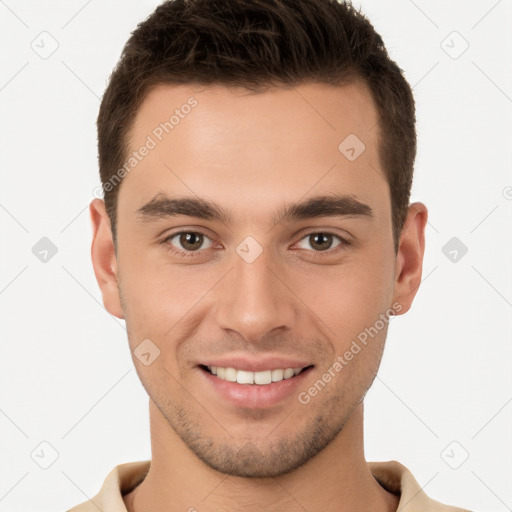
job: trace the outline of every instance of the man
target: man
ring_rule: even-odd
[[[90,204],[93,226],[92,261],[107,311],[125,320],[134,364],[149,397],[152,460],[117,465],[93,499],[72,509],[76,512],[211,511],[461,511],[428,498],[407,468],[397,462],[366,463],[363,446],[363,400],[379,368],[390,317],[407,313],[420,284],[427,210],[422,203],[409,204],[416,145],[414,102],[410,88],[396,64],[389,59],[381,39],[366,18],[349,5],[327,0],[179,0],[164,3],[133,32],[111,77],[100,108],[98,130],[100,172],[105,197]]]

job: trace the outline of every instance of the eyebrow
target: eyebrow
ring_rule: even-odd
[[[295,221],[323,217],[373,217],[373,211],[370,206],[361,202],[354,195],[330,195],[328,196],[316,196],[301,202],[284,205],[274,216],[274,223]],[[165,219],[180,215],[200,218],[206,220],[216,220],[226,224],[231,222],[232,218],[231,214],[220,206],[205,199],[193,197],[170,198],[163,194],[159,194],[136,211],[139,222],[147,222]]]

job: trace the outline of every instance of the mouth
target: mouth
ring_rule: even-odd
[[[196,363],[196,368],[202,378],[199,379],[200,385],[204,387],[203,392],[205,397],[213,403],[220,400],[219,404],[227,404],[243,409],[271,409],[276,410],[281,405],[287,404],[291,406],[293,399],[306,384],[315,367],[310,361],[299,358],[284,357],[277,355],[267,355],[258,359],[250,358],[243,354],[232,353],[224,356],[209,360],[204,360]]]
[[[289,368],[282,368],[270,369],[259,371],[250,371],[234,368],[200,364],[199,368],[220,380],[250,386],[266,386],[286,380],[292,379],[310,370],[314,365],[308,365],[303,367]]]

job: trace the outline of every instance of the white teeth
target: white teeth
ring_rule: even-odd
[[[303,368],[292,368],[268,370],[255,372],[240,370],[230,367],[224,367],[208,366],[209,370],[220,379],[241,384],[248,384],[265,385],[293,377],[299,374]]]
[[[237,371],[233,368],[228,367],[228,368],[225,369],[225,373],[224,376],[225,380],[232,382],[236,382],[237,380]]]
[[[255,373],[254,372],[246,371],[239,370],[237,373],[236,380],[239,384],[253,384],[254,382],[254,377]]]
[[[294,370],[295,369],[289,368],[288,368],[284,370],[284,379],[286,379],[290,378],[295,375]]]
[[[271,378],[272,373],[270,369],[266,371],[256,372],[254,374],[254,383],[259,385],[263,385],[270,384],[272,381],[272,376]]]
[[[271,371],[271,379],[273,382],[277,382],[278,381],[283,380],[284,374],[284,370],[282,369],[275,369]]]

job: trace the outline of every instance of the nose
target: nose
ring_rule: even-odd
[[[256,344],[274,331],[286,331],[291,329],[297,317],[297,309],[294,304],[294,295],[287,287],[278,269],[272,263],[270,254],[265,251],[255,260],[249,263],[235,254],[233,260],[234,267],[217,291],[215,314],[218,327],[227,331],[233,331],[244,338],[248,343]]]

